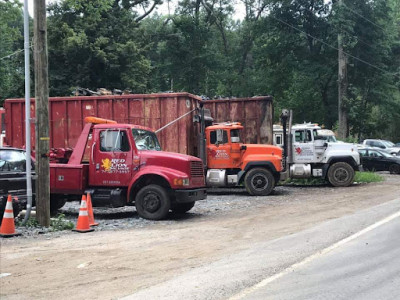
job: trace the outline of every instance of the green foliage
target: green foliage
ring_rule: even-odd
[[[163,1],[157,0],[93,0],[61,0],[48,5],[48,35],[50,90],[51,96],[66,96],[76,86],[94,89],[98,87],[128,89],[135,93],[144,93],[166,91],[185,91],[210,97],[246,97],[269,94],[273,96],[276,122],[282,108],[294,109],[294,122],[313,121],[330,128],[337,126],[338,114],[337,76],[338,68],[337,37],[342,34],[348,65],[348,88],[345,103],[349,117],[350,136],[353,141],[368,138],[383,138],[400,142],[400,15],[400,5],[398,0],[379,1],[343,0],[343,6],[322,0],[272,1],[240,0],[247,10],[243,20],[234,20],[235,2],[226,0],[179,0],[175,11],[167,15],[141,13],[143,6],[148,12]],[[22,48],[22,16],[20,2],[15,1],[0,1],[0,32],[2,37],[0,55],[7,55]],[[23,89],[23,52],[0,62],[0,98],[21,96]]]
[[[0,46],[0,106],[4,99],[11,97],[18,97],[23,95],[24,87],[24,67],[23,63],[24,53],[22,52],[14,53],[17,51],[23,49],[23,15],[20,2],[15,0],[16,1],[0,1],[0,35],[1,39]]]
[[[289,179],[282,183],[280,184],[285,185],[306,186],[313,186],[324,185],[328,183],[323,179],[321,178],[307,178],[305,179]],[[365,183],[380,182],[384,180],[384,178],[380,175],[373,172],[356,172],[354,180],[354,182],[361,183]]]
[[[74,228],[74,223],[70,221],[65,219],[65,215],[63,214],[59,214],[55,217],[57,218],[51,218],[50,225],[50,229],[51,231],[55,231],[70,230]]]
[[[64,214],[58,214],[55,218],[51,218],[50,220],[50,224],[49,231],[56,232],[54,231],[70,230],[74,228],[74,223],[66,219]],[[25,227],[30,228],[41,228],[40,224],[39,223],[35,217],[30,217],[27,221],[25,225]],[[17,225],[18,226],[22,226],[22,220],[18,220]]]
[[[355,178],[355,182],[361,183],[365,183],[380,182],[384,180],[384,178],[380,175],[373,172],[356,172]]]
[[[109,88],[129,89],[136,93],[142,93],[147,92],[151,63],[145,56],[146,45],[141,42],[142,31],[138,27],[136,20],[137,14],[132,10],[119,5],[118,1],[104,0],[89,1],[69,0],[59,3],[55,3],[49,6],[48,28],[50,77],[50,95],[67,95],[72,87],[80,86],[95,89],[100,87]]]
[[[40,225],[36,218],[31,216],[27,221],[25,224],[25,227],[30,228],[39,228],[40,226]],[[22,226],[22,224],[23,220],[18,220],[16,223],[17,226]]]

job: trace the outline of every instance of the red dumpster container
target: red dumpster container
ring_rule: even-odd
[[[270,96],[259,96],[261,97],[243,98],[237,98],[205,101],[205,108],[210,109],[214,122],[226,122],[224,121],[240,122],[244,127],[244,135],[242,139],[245,143],[252,144],[272,144],[273,130],[273,98]]]
[[[160,128],[177,118],[197,107],[201,98],[188,93],[162,93],[158,94],[140,94],[95,96],[49,97],[50,148],[73,148],[84,126],[84,118],[88,116],[95,116],[114,120],[121,123],[135,124],[149,127],[155,130]],[[249,143],[272,143],[272,128],[273,120],[272,97],[262,97],[218,100],[210,100],[205,102],[205,107],[210,109],[215,121],[240,121],[245,127],[245,141]],[[198,125],[193,123],[193,112],[160,132],[158,136],[163,150],[167,151],[193,155],[197,155],[198,144],[197,139]],[[16,147],[24,147],[25,141],[25,108],[24,99],[7,99],[4,104],[5,109],[6,139],[6,144]],[[34,124],[31,128],[31,140],[33,149],[35,144]],[[31,99],[31,118],[35,117],[35,108],[34,99]]]

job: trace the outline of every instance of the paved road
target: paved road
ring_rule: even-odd
[[[391,299],[400,299],[400,218],[396,218],[331,251],[295,269],[291,272],[240,298],[253,300],[258,299],[277,299],[281,300],[288,299],[300,300],[305,299],[358,299],[362,300]]]
[[[388,217],[400,211],[400,197],[384,204],[360,211],[354,214],[329,221],[309,229],[281,238],[256,245],[245,251],[227,257],[211,264],[205,265],[160,284],[143,290],[123,298],[125,300],[142,299],[200,299],[267,299],[280,299],[277,292],[284,292],[283,299],[329,299],[325,292],[336,291],[330,298],[352,299],[358,288],[366,292],[370,291],[370,295],[360,293],[360,300],[370,296],[374,299],[390,299],[390,297],[380,297],[381,289],[386,289],[387,295],[395,295],[400,284],[400,258],[399,218],[368,233],[321,256],[331,258],[319,266],[322,270],[313,275],[302,268],[297,271],[300,277],[283,276],[259,289],[254,289],[254,286],[285,271],[311,257],[318,257],[319,253]],[[296,286],[303,274],[309,274],[309,281],[303,291],[295,290],[291,285],[287,287],[283,280],[291,280],[290,284]],[[348,284],[348,289],[339,287],[339,282],[345,275],[344,282]],[[317,288],[311,290],[318,278],[321,289]],[[269,291],[273,282],[275,290],[272,295]],[[385,280],[385,284],[378,281]],[[384,270],[380,267],[384,264]],[[372,294],[376,290],[377,294]],[[308,263],[303,265],[307,267]]]

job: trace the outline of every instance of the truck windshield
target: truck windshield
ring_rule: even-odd
[[[326,141],[326,142],[330,142],[333,143],[337,142],[336,138],[333,133],[332,131],[328,130],[315,130],[314,133],[314,139],[322,139]],[[316,138],[317,137],[319,138]]]
[[[139,129],[132,129],[133,136],[138,150],[152,150],[161,151],[161,148],[159,144],[158,140],[156,136],[153,132],[145,130]]]

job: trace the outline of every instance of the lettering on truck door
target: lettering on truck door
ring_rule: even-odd
[[[218,129],[216,130],[210,131],[210,135],[208,139],[208,145],[207,149],[208,153],[208,164],[209,168],[227,168],[231,167],[231,146],[228,140],[228,135],[227,130]]]
[[[90,166],[90,171],[93,176],[89,176],[89,185],[108,186],[127,186],[131,178],[132,166],[132,146],[126,130],[110,129],[96,131],[97,136],[93,145],[92,153],[93,157]]]
[[[314,161],[314,145],[312,137],[311,131],[307,130],[296,130],[294,134],[293,151],[294,158],[294,162],[299,162],[303,163],[310,162],[310,163]]]

